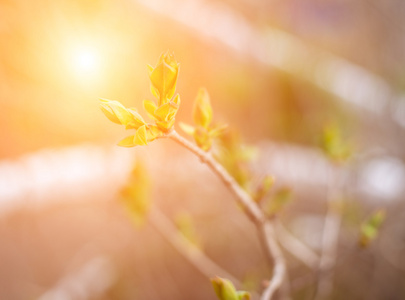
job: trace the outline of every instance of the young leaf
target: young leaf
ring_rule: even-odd
[[[162,54],[156,67],[152,70],[150,67],[150,79],[153,86],[158,94],[159,98],[159,106],[168,102],[174,96],[178,75],[179,65],[175,59],[173,54],[167,52]]]
[[[189,213],[184,212],[177,214],[177,215],[175,219],[175,223],[178,229],[183,236],[194,246],[198,248],[201,248],[201,242],[194,225],[193,222],[192,218]]]
[[[254,196],[254,200],[257,202],[258,202],[264,198],[273,186],[275,180],[273,176],[268,175],[264,177],[262,181],[258,187]]]
[[[268,200],[263,209],[266,215],[270,217],[271,217],[280,212],[284,207],[291,199],[292,194],[290,189],[286,187],[282,187],[284,188],[279,189],[272,198]]]
[[[342,139],[340,128],[337,125],[332,123],[324,127],[322,138],[322,148],[327,156],[329,156],[333,161],[340,162],[346,161],[350,156],[351,154],[351,149],[348,143]]]
[[[216,277],[211,279],[211,282],[213,286],[215,292],[219,300],[239,300],[239,298],[236,290],[234,286],[231,281],[228,280],[220,277]]]
[[[135,135],[134,142],[135,145],[147,145],[147,140],[148,142],[146,127],[147,126],[143,125],[137,130]]]
[[[182,122],[179,123],[181,129],[187,134],[193,136],[195,131],[195,128],[193,126],[186,124]]]
[[[381,209],[372,214],[361,226],[360,230],[359,245],[362,247],[367,247],[377,236],[386,216],[386,211]]]
[[[249,292],[243,291],[239,291],[237,292],[238,300],[251,300],[251,296]]]
[[[137,161],[135,164],[129,177],[126,185],[121,191],[120,196],[121,196],[120,200],[124,205],[130,216],[136,225],[141,225],[144,221],[150,205],[150,182],[149,177],[147,173],[146,167],[140,162],[142,161]]]
[[[193,134],[196,144],[204,151],[209,151],[212,145],[212,140],[210,137],[208,132],[203,128],[199,126],[195,129],[194,134],[194,136]]]
[[[134,140],[135,136],[134,135],[130,135],[132,136],[129,136],[125,138],[118,143],[118,146],[125,147],[134,147],[135,145]]]
[[[155,112],[157,108],[157,106],[154,101],[148,100],[144,100],[143,103],[144,108],[146,111],[148,115],[151,119],[156,120]]]
[[[208,93],[205,88],[201,88],[198,93],[197,97],[196,97],[194,106],[193,111],[193,115],[194,121],[197,126],[201,126],[207,130],[212,120],[213,114],[212,110]]]

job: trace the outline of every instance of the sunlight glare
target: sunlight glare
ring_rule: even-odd
[[[99,54],[96,49],[89,47],[81,46],[83,47],[78,47],[72,51],[71,56],[71,64],[75,74],[82,79],[87,78],[85,79],[91,80],[95,76],[97,72],[100,67],[100,59]]]

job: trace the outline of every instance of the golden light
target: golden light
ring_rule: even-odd
[[[68,52],[68,64],[71,71],[73,77],[79,81],[89,83],[98,81],[100,76],[101,66],[101,54],[96,47],[94,47],[87,45],[79,45],[70,48]]]

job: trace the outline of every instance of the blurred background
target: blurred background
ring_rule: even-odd
[[[277,189],[289,188],[293,198],[280,213],[278,233],[288,262],[288,283],[276,297],[295,299],[405,299],[405,26],[405,4],[400,1],[363,1],[155,0],[39,1],[1,0],[0,8],[0,299],[215,299],[210,282],[166,241],[156,216],[140,225],[132,220],[120,199],[135,162],[142,162],[150,182],[147,193],[164,218],[175,220],[178,213],[189,214],[204,253],[238,280],[238,288],[260,291],[271,272],[253,226],[236,205],[232,196],[199,160],[169,140],[159,140],[146,147],[123,149],[114,145],[129,133],[107,120],[99,108],[99,98],[118,100],[126,106],[141,108],[143,99],[151,99],[147,64],[155,65],[161,53],[170,49],[181,64],[177,90],[183,100],[176,120],[192,123],[192,106],[199,87],[204,86],[210,93],[215,119],[237,130],[245,143],[256,147],[251,168],[253,182],[258,182],[266,174],[275,175]],[[337,169],[320,150],[323,126],[336,123],[352,147],[352,160]],[[365,248],[357,246],[361,225],[375,210],[386,210],[386,219],[376,239]],[[329,246],[325,246],[322,236],[326,227],[331,230]],[[325,251],[328,267],[320,271],[320,263]],[[330,211],[331,201],[339,207],[337,214]],[[301,246],[308,250],[306,258],[300,257]]]

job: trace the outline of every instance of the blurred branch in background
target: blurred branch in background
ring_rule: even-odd
[[[315,299],[324,299],[330,295],[333,288],[333,277],[338,251],[339,236],[342,219],[342,203],[343,197],[342,192],[344,179],[344,173],[340,166],[335,166],[336,169],[334,173],[329,176],[329,185],[327,190],[326,203],[327,207],[322,235],[321,248],[321,254],[317,271],[318,275],[317,285],[315,289]]]
[[[309,268],[314,269],[318,266],[319,260],[318,256],[311,248],[306,245],[293,235],[278,221],[276,229],[278,238],[283,248],[294,256]]]
[[[178,231],[167,217],[155,206],[151,208],[149,215],[149,219],[152,225],[166,241],[170,244],[185,258],[201,273],[208,278],[218,276],[226,278],[233,282],[236,286],[240,288],[241,284],[239,280],[218,265],[208,257],[197,247],[189,241],[182,235]]]
[[[97,146],[83,145],[57,150],[44,150],[24,156],[17,160],[4,160],[0,162],[0,215],[24,208],[36,208],[49,205],[54,201],[64,201],[84,198],[88,195],[105,195],[109,191],[113,195],[125,181],[126,177],[132,168],[128,162],[135,158],[130,152],[117,147],[107,148]],[[258,174],[273,174],[280,180],[295,186],[300,187],[322,188],[327,186],[330,169],[330,165],[317,149],[306,147],[264,142],[258,146],[261,154],[254,166],[254,171]],[[365,153],[363,160],[355,166],[351,168],[346,176],[350,178],[348,190],[360,194],[362,198],[374,201],[395,201],[400,199],[405,188],[402,184],[405,179],[405,165],[391,157],[385,155],[374,157],[370,154],[370,161]],[[158,163],[157,159],[149,163],[152,169],[159,169],[170,168],[169,164],[163,165]],[[175,166],[188,157],[172,156],[170,162]],[[154,156],[163,155],[158,150],[154,149]],[[183,163],[192,165],[191,161]]]
[[[49,300],[62,299],[67,300],[90,299],[101,297],[110,289],[114,282],[115,274],[116,276],[112,262],[106,257],[99,256],[93,258],[82,266],[80,269],[70,273],[63,277],[59,281],[55,286],[38,298],[38,300]]]

